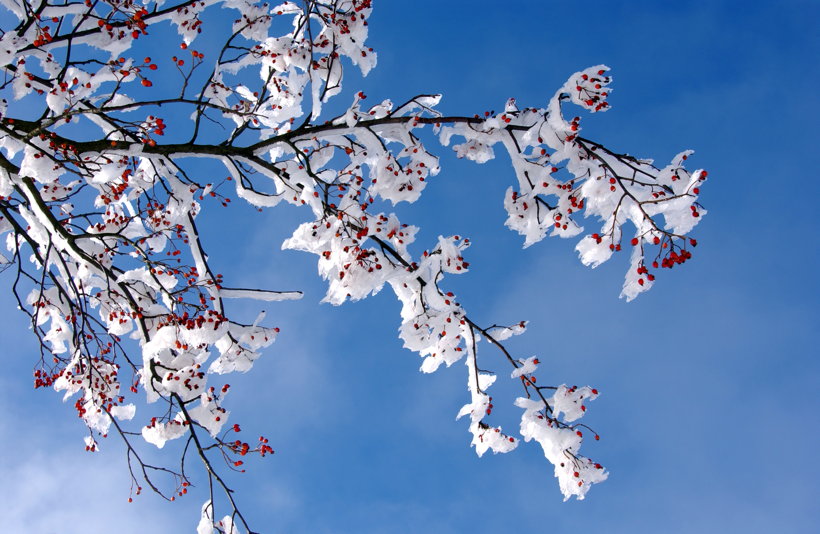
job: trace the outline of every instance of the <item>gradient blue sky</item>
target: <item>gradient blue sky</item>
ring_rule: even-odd
[[[601,62],[611,66],[615,80],[610,113],[584,117],[585,135],[619,150],[665,162],[682,149],[695,149],[692,165],[710,171],[700,199],[710,212],[694,233],[700,242],[690,263],[660,275],[654,288],[629,305],[617,298],[627,264],[625,256],[593,271],[580,266],[570,241],[551,239],[523,251],[521,238],[503,227],[502,196],[514,178],[504,156],[482,166],[456,160],[441,148],[443,170],[416,205],[396,208],[401,220],[420,225],[419,247],[429,247],[440,233],[468,235],[475,243],[468,253],[471,273],[447,280],[472,316],[484,323],[530,320],[530,331],[510,344],[519,356],[540,355],[539,381],[593,385],[602,391],[585,418],[603,437],[582,450],[611,469],[610,480],[592,488],[585,501],[563,503],[554,477],[538,446],[524,443],[514,454],[477,458],[470,448],[466,422],[453,419],[468,396],[461,364],[428,376],[417,372],[420,360],[397,340],[399,304],[388,290],[374,298],[338,308],[318,304],[324,293],[312,255],[279,251],[280,243],[308,213],[287,207],[259,215],[233,205],[233,218],[205,219],[205,244],[219,270],[239,284],[306,291],[303,301],[268,305],[268,323],[281,326],[283,334],[248,375],[233,378],[228,407],[251,435],[265,433],[278,453],[232,479],[254,528],[266,533],[555,532],[657,533],[698,532],[808,532],[820,525],[818,449],[818,226],[818,43],[816,1],[450,2],[376,1],[369,42],[379,53],[379,66],[365,79],[349,76],[342,105],[353,91],[363,89],[372,101],[407,98],[417,93],[443,92],[442,111],[469,114],[500,108],[511,95],[523,106],[542,106],[570,73]],[[169,505],[148,494],[129,504],[124,450],[110,438],[96,456],[83,452],[83,427],[57,394],[30,389],[36,346],[8,293],[11,271],[0,276],[3,356],[9,365],[0,379],[0,502],[4,502],[3,530],[39,534],[168,533],[194,530],[202,500],[198,494]],[[498,401],[494,413],[507,430],[516,429],[519,410]],[[500,359],[494,367],[502,373],[494,398],[512,398]],[[256,307],[237,311],[254,317]]]

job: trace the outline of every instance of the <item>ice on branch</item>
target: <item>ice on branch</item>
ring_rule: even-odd
[[[91,436],[87,436],[84,440],[86,445],[86,451],[91,452],[95,452],[99,451],[99,446],[95,439]]]
[[[7,32],[0,37],[0,65],[5,66],[11,64],[17,57],[20,52],[31,43],[23,36],[23,38],[14,32]],[[8,2],[4,2],[4,7],[10,6]],[[13,6],[19,7],[16,3],[12,3]]]
[[[518,378],[527,375],[532,374],[537,368],[540,362],[538,358],[534,356],[524,360],[520,360],[517,362],[521,365],[514,369],[511,374],[511,378]]]
[[[299,292],[268,291],[255,289],[239,289],[221,288],[218,292],[222,298],[248,299],[272,302],[274,301],[297,300],[302,298],[303,294]]]
[[[455,145],[454,144],[453,149],[456,153],[457,157],[468,159],[480,164],[490,160],[495,157],[492,147],[475,139],[471,139],[464,143]]]
[[[594,400],[598,395],[597,390],[586,386],[579,388],[576,386],[568,387],[562,384],[557,389],[552,398],[548,401],[553,413],[554,417],[560,417],[562,413],[564,421],[568,422],[572,422],[580,418],[584,415],[586,408],[583,403],[586,400]]]
[[[496,375],[480,372],[476,366],[476,355],[473,344],[468,344],[466,364],[468,371],[468,389],[471,395],[471,403],[462,407],[457,416],[457,420],[466,415],[470,415],[470,425],[469,430],[473,437],[471,443],[479,457],[489,450],[495,453],[506,453],[515,449],[518,445],[518,440],[502,432],[502,428],[490,426],[483,420],[492,413],[492,398],[485,392],[496,380]],[[469,339],[473,339],[474,333],[471,325],[462,325],[462,334]]]
[[[189,410],[189,414],[194,421],[201,425],[214,437],[219,433],[228,419],[229,412],[219,405],[219,401],[224,398],[228,391],[224,386],[221,393],[221,398],[217,394],[215,389],[212,386],[207,393],[202,393],[200,397],[200,404],[194,408]]]
[[[492,326],[485,331],[485,335],[492,338],[495,341],[503,341],[513,336],[520,335],[527,331],[526,330],[528,321],[521,321],[520,323],[510,326]]]
[[[45,152],[32,145],[25,145],[24,154],[19,171],[21,175],[32,177],[42,184],[46,184],[50,185],[58,181],[63,174],[62,165]]]
[[[330,283],[324,301],[339,305],[347,299],[358,300],[379,291],[392,273],[392,269],[385,269],[390,264],[381,251],[374,248],[360,246],[371,231],[371,224],[364,220],[365,226],[354,233],[342,220],[337,218],[325,221],[319,220],[312,223],[304,223],[296,231],[293,236],[283,244],[283,248],[312,252],[320,256],[319,265],[319,274]],[[382,216],[372,222],[372,233],[385,222],[391,219]],[[407,239],[412,240],[412,232]]]
[[[558,422],[543,414],[543,404],[526,398],[516,399],[516,405],[525,410],[522,415],[520,432],[525,441],[534,440],[540,444],[547,459],[553,464],[555,477],[558,478],[560,489],[566,501],[573,496],[579,499],[584,499],[592,484],[605,481],[609,473],[600,465],[578,453],[582,442],[582,433]]]
[[[466,272],[468,265],[461,252],[469,246],[469,240],[455,236],[449,238],[439,237],[438,246],[431,252],[425,252],[419,263],[396,279],[391,281],[391,286],[402,304],[402,323],[399,329],[399,337],[404,341],[404,347],[419,353],[424,359],[421,370],[427,373],[433,372],[443,364],[449,366],[463,358],[465,341],[462,332],[462,326],[466,323],[465,314],[452,292],[441,290],[438,285],[444,273],[457,274]]]
[[[506,191],[503,204],[508,214],[505,225],[525,237],[524,246],[528,247],[551,235],[569,238],[582,233],[579,216],[597,218],[603,222],[600,231],[582,237],[576,248],[584,265],[596,267],[627,246],[638,247],[637,256],[633,256],[622,294],[628,301],[649,288],[655,277],[648,269],[660,266],[669,267],[683,262],[691,256],[691,240],[686,236],[705,213],[697,202],[700,183],[707,177],[704,171],[689,172],[682,166],[691,151],[679,154],[669,166],[659,170],[651,161],[612,152],[602,145],[581,137],[581,117],[568,118],[564,115],[563,102],[569,102],[591,112],[608,110],[611,78],[607,67],[599,65],[574,74],[553,97],[546,109],[523,108],[508,104],[503,114],[485,116],[441,128],[440,137],[443,144],[448,144],[453,136],[465,138],[465,142],[454,146],[459,156],[484,161],[493,155],[493,145],[501,143],[510,155],[518,183]],[[628,222],[635,228],[634,237],[624,244],[624,226]]]
[[[170,21],[176,28],[179,34],[183,39],[184,43],[190,45],[193,41],[202,31],[201,27],[202,23],[200,16],[206,7],[206,1],[194,1],[171,12],[170,17]],[[227,5],[233,7],[239,7],[242,2],[228,2]]]
[[[167,441],[173,440],[183,436],[188,432],[187,426],[188,422],[185,418],[182,413],[178,413],[174,418],[167,422],[163,423],[156,418],[152,418],[151,423],[142,429],[142,436],[145,441],[154,445],[158,448],[162,449]]]
[[[268,3],[242,0],[51,3],[32,10],[15,1],[4,0],[7,17],[0,25],[0,198],[0,232],[9,254],[0,255],[0,271],[14,271],[14,293],[42,347],[34,384],[63,392],[89,431],[85,447],[97,451],[97,438],[115,430],[127,444],[132,479],[163,493],[153,477],[169,475],[180,497],[188,481],[184,471],[144,464],[137,454],[136,436],[162,449],[167,441],[188,436],[186,453],[200,457],[212,488],[220,488],[233,511],[218,521],[213,499],[203,504],[198,534],[250,531],[214,461],[221,456],[233,469],[244,464],[232,455],[273,452],[262,437],[256,449],[236,437],[240,425],[225,426],[229,414],[223,403],[228,385],[213,386],[215,377],[249,370],[278,334],[261,312],[250,325],[234,318],[236,300],[270,302],[299,299],[301,292],[235,287],[216,271],[211,236],[201,234],[200,215],[218,217],[226,232],[248,233],[230,214],[237,198],[260,211],[285,203],[305,209],[308,215],[281,247],[316,254],[318,275],[329,283],[323,301],[337,305],[391,288],[402,306],[398,335],[405,347],[421,356],[421,372],[430,373],[465,359],[469,397],[456,416],[466,420],[476,454],[511,452],[520,442],[493,422],[494,398],[487,392],[499,376],[509,375],[522,388],[520,436],[538,442],[554,468],[563,496],[583,498],[591,485],[607,478],[604,468],[579,454],[586,426],[577,423],[596,389],[541,384],[535,374],[546,362],[513,354],[504,343],[525,331],[528,323],[483,327],[446,285],[448,275],[466,273],[470,266],[463,256],[471,240],[461,236],[439,237],[425,252],[412,249],[419,232],[406,205],[417,202],[441,167],[433,145],[450,146],[457,156],[481,164],[504,152],[510,159],[513,174],[503,199],[507,227],[522,236],[525,248],[552,236],[575,239],[580,261],[592,268],[630,249],[622,295],[629,301],[653,285],[660,270],[688,262],[697,243],[689,234],[706,213],[697,198],[708,173],[684,168],[691,151],[680,152],[667,166],[619,152],[582,136],[582,114],[609,110],[612,78],[602,64],[573,73],[554,95],[530,108],[510,97],[495,111],[447,117],[436,109],[442,95],[420,94],[398,104],[381,94],[371,102],[362,90],[344,99],[335,116],[320,118],[329,100],[341,92],[345,68],[358,68],[365,76],[376,64],[376,54],[367,43],[371,1]],[[148,403],[143,415],[130,401],[141,394]]]

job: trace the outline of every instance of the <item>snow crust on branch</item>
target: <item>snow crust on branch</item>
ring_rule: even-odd
[[[376,65],[376,54],[367,44],[371,0],[268,4],[242,0],[199,0],[175,3],[116,1],[47,5],[37,17],[14,0],[2,3],[22,24],[0,29],[0,65],[6,77],[0,88],[0,227],[10,258],[0,255],[0,264],[17,266],[15,293],[45,351],[34,384],[65,392],[91,433],[84,443],[92,451],[113,426],[125,440],[132,460],[132,434],[162,449],[168,441],[185,437],[204,463],[210,482],[223,489],[232,512],[217,521],[212,497],[203,505],[198,534],[250,530],[223,479],[216,474],[207,451],[218,450],[224,458],[273,452],[263,437],[255,447],[226,437],[239,429],[222,404],[230,386],[215,382],[228,373],[249,371],[279,330],[263,325],[264,311],[249,325],[231,318],[225,299],[252,299],[265,302],[299,299],[301,292],[228,287],[211,266],[196,219],[216,203],[228,208],[232,192],[259,211],[284,202],[311,210],[311,220],[298,226],[281,247],[316,254],[318,275],[329,283],[323,301],[337,306],[391,288],[401,305],[398,333],[404,347],[419,354],[425,374],[465,359],[469,400],[456,415],[467,420],[476,454],[511,452],[520,441],[491,422],[494,404],[488,390],[497,379],[480,344],[491,345],[522,386],[520,437],[540,444],[565,497],[583,499],[591,486],[608,478],[605,468],[578,453],[588,426],[578,423],[597,389],[538,384],[539,357],[515,358],[502,342],[525,331],[527,322],[481,327],[444,283],[447,276],[469,272],[467,236],[441,236],[419,255],[412,250],[419,228],[400,220],[389,208],[417,201],[440,170],[439,159],[422,140],[426,128],[460,157],[484,164],[502,151],[509,155],[515,178],[503,197],[507,227],[521,235],[526,248],[550,236],[572,238],[583,235],[582,218],[592,218],[598,231],[581,236],[575,247],[583,264],[594,268],[631,246],[630,260],[621,295],[629,301],[652,286],[659,268],[672,268],[689,260],[696,242],[688,235],[706,212],[697,200],[707,172],[683,167],[691,151],[681,152],[666,166],[616,152],[581,135],[581,117],[567,115],[567,108],[596,112],[608,111],[611,79],[604,64],[574,73],[543,107],[521,107],[511,97],[500,114],[445,116],[436,109],[442,95],[423,93],[397,105],[387,98],[370,106],[361,90],[338,116],[323,117],[324,103],[342,91],[343,69],[351,64],[365,75]],[[149,57],[132,57],[139,41],[169,29],[181,39],[172,72]],[[221,8],[236,16],[217,58],[208,58],[195,47]],[[169,473],[181,497],[188,475],[138,462],[130,471],[159,492],[149,473]],[[42,118],[36,122],[16,115],[18,100],[41,103]],[[156,410],[146,418],[125,398],[141,391]],[[201,176],[189,167],[191,160],[211,160],[214,171]],[[165,114],[168,105],[186,110],[190,120],[181,124]],[[166,128],[191,140],[182,144],[163,141]],[[66,123],[82,125],[90,136],[73,139]],[[142,427],[137,433],[120,426],[133,419]],[[139,356],[127,347],[126,336],[139,346]]]

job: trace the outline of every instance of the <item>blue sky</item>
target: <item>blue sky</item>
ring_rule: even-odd
[[[816,163],[818,3],[810,1],[758,2],[450,2],[381,0],[371,20],[370,43],[379,54],[379,66],[365,79],[349,75],[340,103],[362,88],[373,102],[389,97],[396,102],[418,93],[443,92],[442,112],[471,114],[499,108],[513,95],[522,106],[542,106],[572,72],[600,63],[609,65],[615,78],[611,112],[583,118],[584,134],[617,150],[664,162],[685,148],[695,149],[692,165],[710,171],[700,199],[710,212],[694,233],[699,242],[692,261],[659,277],[654,289],[628,304],[617,298],[628,261],[620,257],[593,271],[580,266],[571,242],[552,238],[523,251],[521,237],[504,228],[503,194],[514,178],[504,156],[481,166],[455,159],[442,147],[442,170],[416,205],[396,207],[401,220],[422,226],[418,247],[429,247],[439,234],[469,235],[471,273],[446,281],[473,317],[486,324],[530,320],[530,331],[510,344],[521,358],[537,353],[543,362],[538,380],[593,385],[603,392],[584,418],[603,436],[599,443],[586,442],[583,452],[609,467],[611,479],[592,488],[585,501],[563,503],[550,467],[535,444],[524,444],[512,454],[477,458],[469,446],[466,422],[453,419],[468,397],[461,364],[428,376],[417,372],[421,360],[398,341],[399,304],[389,292],[337,308],[318,303],[325,292],[311,255],[279,250],[281,242],[308,213],[287,207],[259,215],[233,205],[232,218],[203,219],[205,245],[225,278],[273,289],[303,289],[305,299],[268,306],[268,322],[282,327],[282,335],[248,375],[233,378],[228,407],[250,434],[265,433],[277,453],[232,479],[254,528],[266,532],[301,533],[501,532],[523,529],[534,532],[804,532],[818,524],[817,410],[818,360],[818,172]],[[0,378],[0,498],[6,504],[6,531],[81,534],[147,532],[193,531],[202,501],[196,494],[169,505],[148,494],[129,504],[124,452],[113,438],[102,442],[101,454],[83,452],[83,427],[58,395],[29,388],[37,349],[10,297],[0,311],[6,370]],[[518,409],[500,402],[494,413],[507,430],[515,430]],[[512,398],[500,359],[496,399]],[[12,281],[8,270],[0,279],[4,292]],[[255,317],[256,307],[237,311]]]

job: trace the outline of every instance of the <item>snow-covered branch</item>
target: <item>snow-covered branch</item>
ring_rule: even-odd
[[[582,218],[593,217],[601,227],[579,239],[576,248],[584,264],[595,267],[626,247],[633,251],[621,295],[629,301],[653,285],[656,269],[685,263],[696,243],[688,234],[706,212],[697,201],[706,172],[685,170],[686,151],[664,166],[611,150],[580,135],[580,119],[567,111],[606,112],[612,78],[602,64],[574,73],[543,107],[521,107],[511,98],[499,114],[447,116],[436,110],[441,95],[421,94],[396,107],[389,99],[366,106],[367,96],[358,91],[343,114],[325,118],[325,103],[342,92],[343,70],[353,66],[366,75],[376,64],[376,53],[366,45],[371,0],[284,2],[276,6],[244,0],[199,0],[174,3],[113,0],[53,4],[6,0],[0,47],[0,229],[9,256],[0,256],[0,267],[15,274],[14,291],[43,347],[34,385],[64,391],[90,431],[85,446],[92,452],[112,427],[123,437],[137,494],[142,480],[161,495],[186,494],[190,479],[185,469],[189,447],[201,461],[211,488],[197,532],[250,530],[215,460],[239,469],[246,453],[272,454],[266,438],[253,445],[228,436],[240,431],[223,405],[229,386],[218,382],[223,374],[249,371],[280,329],[263,325],[264,313],[249,325],[232,318],[224,299],[291,300],[302,294],[289,288],[235,288],[214,271],[197,224],[204,211],[231,205],[231,193],[260,211],[283,202],[310,209],[312,221],[300,225],[282,247],[316,254],[319,275],[329,283],[324,301],[337,305],[369,296],[389,285],[401,303],[399,338],[422,357],[421,371],[429,373],[465,359],[469,398],[457,416],[467,418],[475,452],[511,452],[520,439],[490,423],[494,400],[487,392],[499,376],[489,368],[509,364],[525,396],[507,401],[523,409],[519,438],[540,443],[565,496],[583,498],[591,485],[607,478],[605,469],[579,454],[586,426],[576,422],[599,392],[591,387],[537,384],[538,357],[518,358],[504,347],[504,340],[525,331],[525,323],[484,327],[473,321],[445,281],[446,275],[466,274],[468,237],[442,236],[419,255],[410,250],[419,229],[390,212],[391,205],[416,202],[441,169],[431,145],[450,145],[458,156],[483,164],[502,150],[510,156],[514,178],[503,200],[509,228],[522,235],[528,247],[551,235],[570,239],[583,234]],[[179,468],[148,465],[139,455],[139,439],[161,448],[170,440],[184,439],[186,444]],[[196,49],[201,33],[214,40],[208,21],[227,10],[236,18],[229,35],[222,36],[215,58]],[[179,34],[171,64],[138,54],[144,39]],[[221,489],[230,512],[219,520],[213,488]],[[144,415],[135,408],[137,394],[158,408]],[[196,170],[204,158],[214,171],[204,175]],[[170,478],[170,494],[155,478]]]

